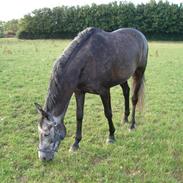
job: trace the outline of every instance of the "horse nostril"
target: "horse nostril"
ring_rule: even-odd
[[[44,157],[41,159],[45,161],[46,159],[46,157]]]

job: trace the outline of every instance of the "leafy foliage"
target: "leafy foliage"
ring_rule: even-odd
[[[6,37],[10,37],[15,36],[18,30],[19,25],[19,21],[17,19],[13,19],[11,20],[6,22],[0,21],[0,38]]]
[[[25,16],[22,20],[21,18],[18,36],[20,38],[65,38],[75,36],[79,32],[89,26],[94,26],[103,29],[107,31],[111,31],[121,27],[132,27],[136,28],[140,30],[145,34],[150,36],[155,35],[171,35],[173,36],[182,34],[183,28],[183,7],[181,3],[180,5],[174,4],[170,4],[167,2],[163,2],[161,1],[157,3],[153,0],[146,4],[140,4],[136,6],[132,3],[121,2],[119,3],[115,2],[108,4],[99,5],[93,4],[90,6],[74,7],[61,6],[63,7],[56,7],[52,9],[46,8],[35,10],[30,14]]]
[[[9,35],[16,35],[16,34],[18,30],[18,20],[16,19],[12,19],[12,20],[5,22],[3,28],[4,26],[4,34]]]
[[[4,22],[0,21],[0,38],[4,37]]]
[[[5,31],[11,31],[15,33],[17,31],[18,27],[18,20],[14,19],[11,20],[5,23],[4,27],[5,29]]]

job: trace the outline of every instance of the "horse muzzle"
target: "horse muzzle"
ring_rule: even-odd
[[[48,161],[53,160],[55,152],[57,152],[60,144],[60,141],[55,141],[53,144],[52,148],[50,149],[38,148],[38,156],[40,160],[44,161]]]
[[[46,152],[38,151],[38,156],[41,161],[49,161],[53,160],[54,156],[54,153],[52,152]]]

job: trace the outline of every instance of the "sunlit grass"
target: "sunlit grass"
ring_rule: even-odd
[[[107,122],[103,114],[103,108],[99,96],[88,94],[86,99],[83,129],[83,139],[80,144],[80,149],[75,155],[68,152],[70,145],[74,142],[75,126],[75,104],[74,97],[71,101],[66,116],[65,121],[67,129],[67,137],[61,146],[53,162],[43,163],[38,160],[37,153],[38,136],[37,131],[37,122],[38,116],[33,104],[35,101],[43,104],[47,91],[48,83],[54,60],[59,56],[71,40],[34,40],[28,41],[13,39],[0,39],[0,182],[64,182],[140,182],[183,182],[183,87],[182,79],[183,77],[183,43],[169,42],[149,42],[149,58],[146,73],[146,86],[145,107],[143,113],[137,113],[137,129],[133,132],[128,131],[129,125],[122,125],[121,120],[124,102],[120,87],[114,87],[111,91],[112,96],[113,118],[116,129],[116,143],[108,146],[105,142],[108,134],[108,127]]]

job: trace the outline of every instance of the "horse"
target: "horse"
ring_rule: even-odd
[[[138,30],[131,28],[122,28],[111,32],[107,32],[98,28],[90,27],[80,32],[62,54],[56,61],[53,68],[48,89],[48,93],[45,104],[43,109],[38,103],[35,103],[36,109],[42,115],[38,124],[39,137],[38,156],[42,161],[52,160],[56,151],[57,151],[60,143],[66,136],[66,128],[64,124],[64,117],[66,112],[72,95],[75,94],[76,102],[76,130],[75,141],[69,150],[76,151],[79,149],[79,143],[82,138],[82,126],[85,95],[86,93],[90,93],[99,95],[103,104],[105,117],[107,118],[109,129],[108,143],[112,143],[116,140],[114,134],[115,130],[112,119],[112,114],[110,94],[110,88],[117,85],[120,85],[122,89],[125,101],[124,122],[128,122],[128,117],[130,113],[129,106],[129,93],[130,89],[128,85],[128,80],[131,76],[133,79],[132,105],[131,124],[130,129],[134,129],[136,124],[135,119],[136,104],[143,100],[144,73],[147,65],[148,49],[147,41],[144,35]]]

